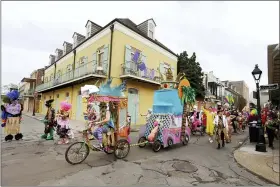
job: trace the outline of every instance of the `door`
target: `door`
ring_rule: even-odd
[[[55,104],[54,109],[55,107],[55,112],[57,112],[59,110],[60,106],[59,107],[60,104],[58,98],[55,100]]]
[[[138,90],[133,88],[129,88],[128,91],[128,112],[131,117],[131,123],[132,125],[136,125],[137,124],[138,116],[139,101]]]
[[[77,95],[76,104],[76,120],[83,120],[82,109],[82,104],[83,104],[82,100],[82,96],[81,95]]]

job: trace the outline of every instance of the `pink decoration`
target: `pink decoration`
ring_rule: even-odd
[[[65,101],[64,101],[60,103],[61,110],[68,111],[71,109],[72,105],[69,103]]]

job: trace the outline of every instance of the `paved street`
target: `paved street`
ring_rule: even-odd
[[[131,148],[129,156],[124,160],[120,160],[114,161],[113,155],[106,155],[101,153],[91,152],[83,164],[73,166],[68,164],[64,158],[64,153],[67,147],[63,145],[56,145],[54,141],[43,141],[39,139],[40,135],[43,130],[43,124],[36,120],[25,116],[22,126],[22,131],[24,135],[24,140],[17,142],[16,141],[2,143],[2,186],[9,185],[16,186],[39,185],[44,186],[48,185],[57,186],[73,185],[88,186],[100,185],[104,186],[113,185],[142,185],[146,186],[151,185],[179,186],[194,185],[230,185],[234,186],[239,185],[271,185],[241,168],[236,164],[233,158],[233,152],[245,139],[248,132],[243,135],[235,135],[231,144],[227,144],[226,147],[220,150],[216,150],[215,143],[210,145],[207,141],[208,137],[193,136],[188,146],[184,147],[181,145],[155,153],[149,147],[142,149],[135,147]],[[133,144],[138,138],[138,133],[132,133]],[[2,142],[3,142],[3,132],[2,134]]]

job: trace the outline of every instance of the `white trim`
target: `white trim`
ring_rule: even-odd
[[[150,80],[136,76],[132,75],[121,75],[120,78],[124,78],[129,77],[142,80],[143,81],[144,81],[155,84],[160,85],[162,84],[155,81]]]
[[[88,47],[92,44],[97,41],[111,32],[110,30],[110,26],[112,25],[110,25],[102,31],[97,34],[88,40],[84,43],[79,46],[76,50],[77,53]]]
[[[39,92],[41,92],[46,91],[50,89],[51,89],[62,86],[63,85],[69,84],[69,83],[80,80],[85,78],[92,77],[92,76],[95,77],[102,78],[106,78],[106,76],[95,74],[91,74],[78,78],[65,82],[51,87],[36,91]]]
[[[175,61],[177,61],[177,57],[171,53],[155,44],[142,36],[131,30],[121,24],[117,22],[115,22],[114,25],[115,30],[117,30],[135,39],[151,48],[164,55]]]

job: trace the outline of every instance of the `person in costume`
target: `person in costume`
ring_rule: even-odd
[[[228,141],[226,142],[230,143],[231,141],[231,140],[233,129],[232,121],[230,120],[232,120],[231,117],[230,112],[226,112],[226,116],[228,127],[227,131],[228,137]]]
[[[209,142],[212,143],[213,143],[214,126],[213,119],[214,121],[214,117],[213,114],[211,110],[211,108],[206,108],[204,107],[206,106],[202,107],[202,109],[206,116],[206,132],[209,136]]]
[[[57,118],[58,130],[57,130],[59,137],[60,135],[60,141],[59,139],[58,144],[68,144],[69,142],[69,137],[71,133],[70,127],[69,112],[70,108],[71,110],[72,105],[70,103],[66,102],[61,102],[60,105],[60,109],[57,114],[56,116]]]
[[[55,122],[55,110],[56,109],[52,108],[52,103],[54,100],[52,99],[47,101],[46,101],[45,105],[48,109],[47,110],[46,117],[45,115],[44,122],[45,126],[44,133],[41,137],[43,139],[49,140],[53,140],[54,139],[53,137]]]
[[[20,128],[21,114],[22,110],[21,105],[18,100],[19,96],[19,92],[16,90],[14,90],[6,94],[5,101],[5,105],[2,105],[1,108],[2,112],[1,116],[2,120],[2,127],[5,127],[5,131],[7,135],[5,138],[6,141],[14,139],[13,138],[13,134],[15,134],[15,139],[18,140],[22,139],[24,137],[23,136],[20,132]]]
[[[113,116],[111,116],[111,112],[108,104],[104,102],[101,102],[99,106],[100,106],[100,121],[95,122],[95,125],[99,127],[95,130],[94,135],[98,140],[101,148],[103,148],[103,145],[107,150],[107,146],[110,145],[114,145],[115,138],[114,137],[114,129]],[[113,107],[112,105],[111,107]],[[110,138],[111,136],[111,140]]]
[[[275,135],[275,131],[279,129],[279,123],[277,123],[277,115],[273,112],[271,112],[266,123],[266,129],[268,137],[269,145],[270,148],[273,149],[274,149],[274,148],[273,144]]]
[[[225,145],[225,139],[229,139],[227,137],[227,132],[226,130],[228,125],[227,124],[227,120],[225,116],[223,115],[223,111],[221,108],[218,112],[217,116],[216,116],[214,121],[215,125],[216,133],[216,140],[218,145],[217,149],[220,149],[221,148],[221,144],[220,141],[222,141],[222,147],[226,146]]]

